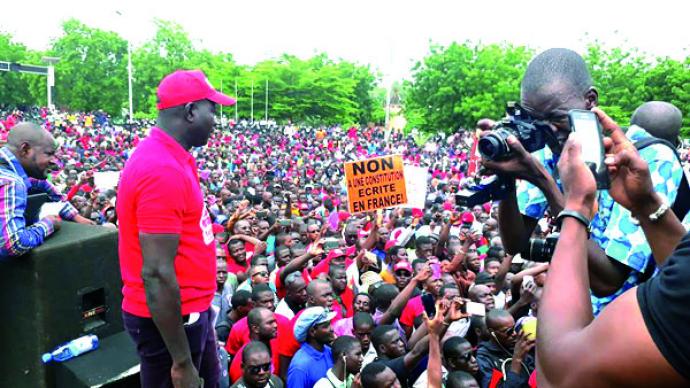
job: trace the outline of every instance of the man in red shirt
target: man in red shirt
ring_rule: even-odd
[[[256,307],[247,315],[247,322],[249,330],[249,341],[260,341],[264,343],[270,351],[271,357],[271,361],[272,373],[279,371],[279,363],[278,342],[277,338],[278,332],[278,322],[273,311],[260,307]],[[245,342],[244,344],[233,358],[230,365],[230,382],[233,383],[242,377],[242,365],[241,363],[243,350],[249,342]]]
[[[204,146],[214,130],[216,104],[233,105],[235,100],[214,90],[202,72],[198,71],[177,71],[165,77],[158,86],[158,118],[148,137],[140,143],[123,170],[119,187],[117,210],[119,221],[119,253],[124,295],[122,307],[125,326],[136,344],[141,362],[141,383],[143,387],[199,387],[202,377],[206,387],[214,387],[218,384],[219,366],[214,335],[211,304],[216,286],[215,242],[210,218],[205,206],[197,172],[196,161],[189,152],[190,148]]]

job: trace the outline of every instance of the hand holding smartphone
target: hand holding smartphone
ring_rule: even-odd
[[[585,163],[593,173],[597,185],[597,189],[608,189],[610,185],[610,180],[607,167],[604,163],[605,155],[605,151],[603,143],[603,136],[601,126],[595,113],[588,110],[569,110],[568,117],[571,131],[578,133],[581,139],[583,139],[582,148],[582,156]]]

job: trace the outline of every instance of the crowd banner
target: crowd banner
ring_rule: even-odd
[[[348,196],[349,209],[350,213],[357,213],[373,211],[380,209],[403,206],[408,204],[408,198],[404,173],[403,160],[401,155],[391,155],[344,163],[344,165]]]
[[[107,171],[103,172],[94,172],[94,183],[97,188],[103,191],[116,188],[119,181],[120,173],[119,171]]]
[[[408,202],[406,207],[412,208],[423,209],[425,208],[425,204],[427,192],[428,180],[427,181],[428,174],[428,170],[426,167],[422,167],[409,165],[404,165],[404,173]]]

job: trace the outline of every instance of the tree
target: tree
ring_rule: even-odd
[[[0,72],[0,100],[2,103],[21,104],[34,104],[37,102],[29,91],[29,84],[27,75],[14,72],[3,72]],[[29,50],[24,45],[12,41],[11,35],[0,33],[0,61],[13,62],[24,62],[29,54]],[[45,79],[43,84],[45,89]],[[39,77],[34,74],[33,77]]]
[[[409,127],[418,127],[427,131],[455,131],[458,127],[473,128],[477,120],[485,117],[502,117],[506,101],[516,101],[519,96],[519,81],[529,60],[532,55],[532,51],[524,47],[508,45],[474,45],[467,42],[461,44],[453,43],[447,47],[432,45],[428,56],[416,63],[412,70],[412,81],[406,82],[403,91],[406,115]]]
[[[126,68],[127,48],[127,42],[115,33],[89,27],[74,18],[63,23],[63,35],[54,42],[48,54],[61,58],[55,67],[56,77],[56,84],[55,89],[57,104],[75,110],[86,111],[102,109],[112,114],[119,114],[122,107],[127,98],[127,72]]]
[[[133,91],[134,109],[149,115],[156,115],[156,93],[157,87],[164,76],[178,69],[190,68],[191,60],[194,56],[192,43],[188,35],[180,25],[173,22],[158,19],[154,21],[157,27],[154,37],[139,48],[134,51],[132,56],[133,68]]]
[[[471,128],[479,118],[486,117],[497,118],[502,116],[505,102],[519,99],[519,81],[533,52],[527,48],[508,45],[491,45],[485,46],[453,43],[446,48],[432,45],[428,56],[414,66],[411,81],[405,83],[402,93],[409,128],[417,127],[429,132],[454,130],[460,127]],[[599,104],[612,117],[622,125],[627,125],[634,110],[646,101],[657,100],[671,102],[685,112],[681,134],[690,135],[690,115],[687,108],[690,104],[690,56],[683,61],[666,58],[650,58],[636,49],[618,48],[606,49],[596,40],[589,45],[584,59],[588,65],[595,85],[599,92]]]

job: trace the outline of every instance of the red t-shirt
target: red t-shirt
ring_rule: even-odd
[[[414,327],[414,319],[418,316],[424,312],[424,307],[422,302],[421,295],[419,295],[410,299],[408,303],[403,310],[399,322],[403,325],[410,327]]]
[[[285,298],[286,294],[286,289],[280,277],[281,272],[285,266],[279,268],[276,272],[275,282],[276,292],[277,298],[281,299]],[[308,284],[312,279],[307,269],[306,268],[302,270],[302,274],[304,281]]]
[[[348,318],[353,316],[354,314],[353,304],[354,300],[354,293],[351,288],[346,286],[345,291],[339,295],[341,301],[346,312],[345,317]],[[337,298],[335,298],[335,299],[337,303]]]
[[[141,142],[126,164],[121,176],[118,194],[117,211],[119,222],[119,255],[123,286],[122,310],[140,317],[151,317],[141,276],[143,261],[138,233],[163,234],[179,234],[179,244],[174,263],[175,271],[180,290],[182,315],[204,311],[209,308],[216,289],[216,271],[215,242],[212,230],[212,223],[205,206],[199,184],[195,160],[181,145],[160,129],[154,127],[147,138]]]
[[[314,266],[311,271],[311,278],[314,279],[318,277],[319,274],[328,273],[330,266],[331,259],[326,258]],[[350,265],[354,262],[352,258],[347,257],[345,260],[345,268],[349,268]]]
[[[243,373],[242,364],[242,355],[244,347],[249,343],[245,342],[234,357],[232,359],[229,369],[230,382],[233,384],[242,377]],[[271,363],[271,373],[277,375],[280,370],[280,355],[278,350],[279,344],[278,338],[275,338],[270,341]]]
[[[240,349],[244,347],[249,342],[250,338],[247,317],[244,317],[233,325],[229,334],[225,347],[226,351],[232,356],[238,353]],[[287,333],[292,331],[292,325],[289,319],[280,314],[274,314],[278,325],[278,338],[288,335],[294,336],[294,334]]]
[[[238,274],[239,273],[246,273],[248,268],[249,268],[248,264],[246,261],[244,266],[237,263],[233,258],[229,257],[229,253],[227,260],[226,258],[227,265],[227,269],[228,273]]]

